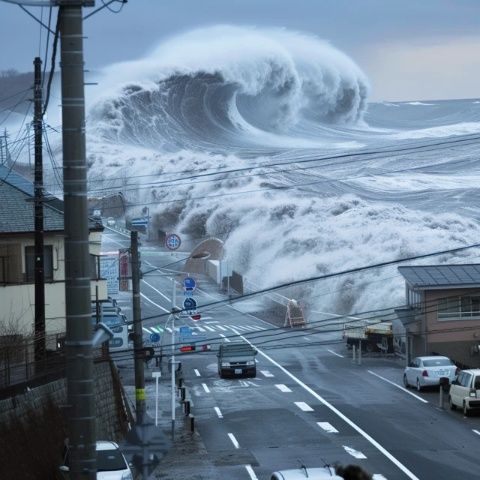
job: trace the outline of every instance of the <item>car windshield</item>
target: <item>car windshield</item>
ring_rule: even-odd
[[[422,364],[426,367],[447,366],[451,366],[455,364],[449,359],[445,358],[441,358],[437,359],[434,359],[424,360]]]
[[[97,453],[97,471],[108,471],[123,470],[127,468],[124,458],[121,453],[117,450],[98,450]]]

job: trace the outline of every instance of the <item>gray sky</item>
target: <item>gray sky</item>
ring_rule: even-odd
[[[117,61],[133,60],[145,54],[164,39],[193,28],[226,23],[235,25],[274,26],[315,34],[349,55],[365,72],[372,85],[371,100],[406,100],[480,97],[480,0],[129,0],[120,13],[116,15],[105,9],[85,22],[85,52],[86,68],[95,69]],[[30,70],[35,55],[43,57],[46,32],[42,33],[42,48],[40,48],[40,27],[17,6],[0,1],[0,42],[2,52],[0,58],[0,71],[12,68],[22,71]],[[40,17],[42,8],[33,7],[29,9]],[[48,9],[43,9],[43,19],[48,19]]]

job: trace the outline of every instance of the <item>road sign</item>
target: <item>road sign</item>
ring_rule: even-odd
[[[186,277],[183,282],[184,288],[187,291],[191,291],[195,290],[196,286],[196,282],[194,278],[190,277]]]
[[[110,295],[119,293],[119,281],[118,277],[119,269],[119,263],[118,256],[100,256],[100,269],[101,277],[107,279],[107,293]]]
[[[192,331],[192,329],[190,327],[186,326],[181,326],[179,329],[180,336],[181,335],[191,335]]]
[[[175,250],[179,248],[181,244],[181,240],[179,236],[176,234],[169,234],[166,238],[165,243],[166,247],[171,250]]]
[[[159,334],[154,332],[150,334],[150,339],[151,343],[158,343],[160,340],[160,336]]]
[[[187,310],[192,311],[196,310],[197,306],[197,304],[196,300],[190,297],[186,297],[183,303],[184,308]]]
[[[147,217],[139,217],[141,218],[136,218],[132,219],[130,223],[131,223],[132,226],[138,226],[147,227],[149,222],[149,218]]]

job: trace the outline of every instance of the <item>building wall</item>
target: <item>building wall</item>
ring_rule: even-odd
[[[45,282],[45,306],[46,330],[47,334],[66,332],[65,315],[65,256],[63,235],[45,235],[44,245],[51,245],[53,250],[53,282]],[[0,324],[16,321],[18,325],[18,332],[24,334],[30,333],[34,330],[35,300],[34,283],[19,283],[6,285],[0,284]],[[8,252],[11,266],[15,266],[19,282],[24,282],[26,269],[25,262],[25,247],[34,245],[34,238],[18,237],[16,238],[2,239],[1,252]],[[100,301],[108,299],[106,280],[91,280],[91,298],[93,302],[96,297],[96,286],[99,286],[98,297]],[[92,232],[90,236],[90,253],[95,254],[100,252],[101,236],[100,232]]]
[[[425,316],[426,320],[428,347],[426,353],[437,353],[449,356],[454,360],[468,366],[480,366],[480,356],[474,351],[473,347],[480,344],[480,319],[444,320],[438,320],[438,313],[437,304],[439,299],[454,296],[460,296],[474,294],[478,294],[478,289],[473,290],[469,289],[453,289],[451,290],[434,290],[426,291],[425,297],[427,306]]]

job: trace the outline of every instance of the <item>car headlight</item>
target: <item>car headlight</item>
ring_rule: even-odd
[[[230,363],[228,362],[222,362],[221,365],[223,367],[229,367],[230,365]]]
[[[255,365],[255,361],[251,360],[252,361],[247,361],[246,364],[247,366],[251,366]]]
[[[469,394],[469,395],[471,398],[475,398],[477,397],[476,390],[471,390]]]

